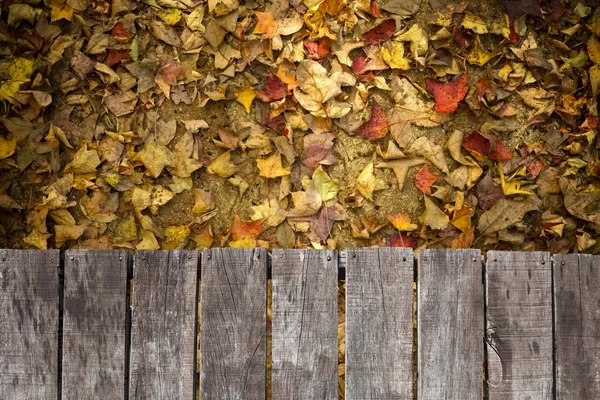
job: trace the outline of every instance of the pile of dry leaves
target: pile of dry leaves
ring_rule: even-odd
[[[600,252],[600,169],[596,94],[600,91],[600,12],[591,1],[547,0],[474,1],[458,0],[207,0],[26,0],[2,2],[0,28],[0,246],[5,247],[67,247],[148,249],[203,248],[213,246],[307,248],[363,246],[464,247]]]

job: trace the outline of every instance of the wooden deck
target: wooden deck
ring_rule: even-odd
[[[210,249],[201,253],[190,251],[138,251],[134,256],[125,251],[32,251],[0,250],[0,399],[194,399],[197,386],[202,399],[266,399],[267,325],[267,278],[272,277],[272,399],[338,399],[338,278],[346,278],[346,398],[360,400],[446,399],[539,400],[551,399],[582,400],[600,399],[600,257],[581,255],[550,255],[546,253],[488,252],[486,263],[478,250],[422,250],[417,257],[409,249],[369,248],[344,251],[274,250],[271,256],[263,249]],[[202,358],[196,372],[197,350]],[[418,295],[412,296],[415,281]],[[416,359],[412,348],[416,338]]]

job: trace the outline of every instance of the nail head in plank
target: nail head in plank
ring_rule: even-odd
[[[495,400],[524,399],[526,395],[532,399],[549,400],[553,398],[552,290],[551,262],[549,252],[530,252],[526,253],[514,252],[491,251],[487,253],[486,276],[487,321],[486,332],[488,367],[488,399]]]
[[[337,355],[338,340],[337,335],[337,277],[338,261],[337,252],[330,250],[277,250],[273,252],[272,280],[273,286],[273,308],[272,389],[273,399],[311,399],[334,400],[338,398]]]
[[[266,267],[267,255],[266,249],[244,249],[224,248],[205,250],[202,255],[201,316],[201,330],[200,351],[201,355],[200,398],[205,399],[266,399],[266,337],[267,271]]]
[[[600,323],[600,256],[570,254],[570,255],[554,255],[554,276],[555,316],[556,332],[555,336],[556,360],[556,398],[560,400],[567,399],[596,399],[600,398]]]
[[[130,367],[129,399],[194,399],[195,334],[196,328],[198,265],[198,253],[193,251],[178,251],[137,251],[133,266],[133,274],[134,290],[132,294],[131,360]]]
[[[413,400],[413,359],[412,355],[413,337],[413,288],[414,266],[412,249],[403,248],[359,248],[346,250],[346,335],[345,394],[347,400]]]
[[[123,399],[125,394],[125,358],[126,312],[128,306],[126,303],[128,251],[70,250],[65,253],[63,339],[62,395],[64,399]]]
[[[484,313],[482,279],[482,258],[479,250],[424,250],[419,253],[417,289],[418,293],[417,325],[418,333],[418,399],[481,399],[483,392],[482,370],[484,361],[483,348],[483,329]]]
[[[42,251],[0,250],[0,396],[3,400],[32,399],[57,399],[59,304],[59,281],[58,268],[60,259],[59,250]]]

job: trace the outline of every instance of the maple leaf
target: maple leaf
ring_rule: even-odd
[[[307,51],[309,58],[316,60],[320,60],[326,57],[329,53],[329,38],[322,38],[317,42],[308,40],[304,40],[303,44]]]
[[[275,35],[277,31],[278,26],[278,22],[275,20],[274,16],[269,13],[263,12],[255,12],[255,16],[257,17],[258,22],[253,32],[255,34],[266,34],[269,39],[272,39]]]
[[[419,246],[416,238],[409,234],[398,232],[400,233],[395,233],[389,236],[390,246],[393,247],[403,247],[415,249]]]
[[[339,182],[335,179],[333,179],[319,166],[315,171],[312,176],[312,181],[319,194],[324,202],[331,200],[336,196],[340,188]]]
[[[399,213],[394,216],[389,215],[386,217],[398,231],[412,231],[417,229],[417,225],[412,223],[409,215],[403,213]]]
[[[276,100],[280,100],[287,96],[288,90],[287,86],[277,75],[270,74],[267,78],[267,82],[264,89],[256,91],[256,95],[264,102],[268,102]]]
[[[362,39],[368,43],[373,45],[389,39],[393,36],[396,28],[396,21],[393,19],[387,19],[377,26],[373,28],[364,34],[363,33]]]
[[[231,237],[236,241],[241,239],[250,238],[256,239],[262,231],[264,227],[264,220],[259,220],[251,222],[246,222],[242,221],[238,214],[235,212],[232,225],[230,231]]]
[[[389,122],[385,113],[381,107],[374,101],[371,107],[371,117],[368,122],[359,127],[355,132],[356,135],[366,138],[370,140],[376,140],[380,139],[384,137],[388,134],[389,130]]]
[[[207,167],[207,171],[212,174],[215,174],[223,178],[228,178],[239,170],[239,167],[230,161],[231,153],[230,151],[224,153],[219,156]]]
[[[256,159],[257,166],[260,172],[260,176],[267,178],[275,178],[288,175],[291,173],[290,169],[282,167],[281,157],[281,153],[275,153],[267,159]]]
[[[466,95],[468,90],[467,83],[467,75],[461,75],[453,81],[445,83],[428,78],[425,79],[425,84],[427,89],[433,96],[436,103],[434,107],[434,111],[444,113],[449,113],[455,111],[458,106],[458,104]]]
[[[298,87],[294,89],[294,96],[301,106],[317,117],[326,117],[329,115],[323,105],[330,100],[342,93],[341,85],[354,85],[356,81],[355,77],[350,73],[343,71],[334,71],[330,75],[324,67],[315,61],[311,60],[303,60],[298,64],[297,73]]]
[[[449,221],[449,217],[440,209],[437,206],[427,195],[424,195],[425,209],[423,213],[419,218],[422,224],[430,227],[435,230],[442,230],[447,228]]]
[[[431,187],[439,178],[439,176],[432,174],[429,170],[428,164],[424,164],[422,168],[417,172],[416,177],[416,186],[423,192],[427,194],[432,194]]]
[[[512,156],[507,148],[497,139],[487,135],[485,135],[477,131],[473,131],[462,143],[462,147],[466,149],[472,155],[477,159],[482,160],[484,156],[495,161],[510,160]]]
[[[158,144],[154,141],[151,141],[145,146],[143,150],[138,153],[132,160],[142,162],[146,168],[147,173],[152,177],[157,178],[163,170],[165,166],[174,166],[172,155],[171,151],[166,146]]]
[[[377,190],[381,190],[386,187],[385,183],[381,180],[375,177],[373,173],[374,171],[373,163],[368,163],[362,171],[357,178],[357,188],[362,196],[372,201],[373,192]]]

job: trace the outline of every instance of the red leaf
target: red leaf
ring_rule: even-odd
[[[393,19],[389,19],[384,21],[380,24],[364,34],[363,33],[362,39],[368,43],[373,45],[389,39],[393,36],[396,28],[396,21]]]
[[[545,163],[542,159],[538,158],[528,163],[527,164],[527,171],[531,178],[535,179],[539,174],[541,172],[546,168],[546,164]]]
[[[231,236],[234,240],[238,240],[243,239],[249,237],[256,239],[258,235],[262,232],[264,225],[264,220],[260,220],[252,222],[243,222],[240,218],[236,213],[234,217],[233,223],[231,229]]]
[[[484,135],[477,131],[474,131],[463,141],[462,146],[473,155],[476,159],[481,160],[485,157],[487,157],[491,160],[497,161],[506,160],[510,160],[512,156],[508,149],[496,138]]]
[[[454,40],[457,45],[462,48],[467,48],[471,46],[474,40],[473,36],[466,31],[462,29],[458,29],[455,33],[454,36]]]
[[[124,25],[121,21],[118,21],[114,26],[111,31],[111,36],[118,41],[122,41],[126,42],[134,36],[134,35],[127,30]]]
[[[130,59],[129,51],[125,50],[109,49],[107,53],[107,55],[105,59],[105,63],[109,66],[112,66],[122,61],[126,61]]]
[[[431,185],[436,182],[439,178],[439,176],[432,174],[429,170],[428,164],[424,164],[422,168],[417,172],[416,177],[416,186],[422,191],[427,194],[432,194]]]
[[[315,42],[307,40],[304,41],[304,45],[307,50],[309,58],[316,60],[324,59],[329,53],[329,43],[327,38],[320,38],[319,42]]]
[[[267,82],[265,86],[264,90],[257,90],[256,93],[259,98],[264,102],[268,102],[276,100],[280,100],[287,96],[287,86],[277,75],[270,74],[267,78]]]
[[[375,140],[380,139],[386,136],[389,131],[389,122],[386,116],[384,111],[377,103],[373,102],[371,110],[371,116],[370,120],[358,128],[355,132],[358,135],[370,140]]]
[[[417,239],[409,234],[403,233],[395,233],[389,236],[390,246],[393,247],[406,247],[416,249],[418,245]]]
[[[370,14],[376,18],[380,16],[380,11],[377,3],[375,0],[371,0],[370,5]]]
[[[460,75],[458,78],[451,82],[445,83],[428,78],[425,81],[426,88],[433,96],[436,103],[434,107],[434,111],[442,113],[447,113],[455,111],[459,103],[466,95],[468,90],[467,83],[467,75]]]
[[[183,72],[183,68],[177,66],[177,64],[173,59],[164,65],[159,71],[163,78],[169,85],[173,86],[177,84],[177,79],[179,75]]]
[[[351,67],[354,72],[360,75],[364,74],[364,73],[368,72],[367,67],[368,61],[368,57],[364,56],[358,56],[353,59],[352,65]]]
[[[481,98],[487,93],[494,93],[495,88],[494,87],[492,80],[489,78],[485,77],[477,81],[475,85],[479,98]]]

